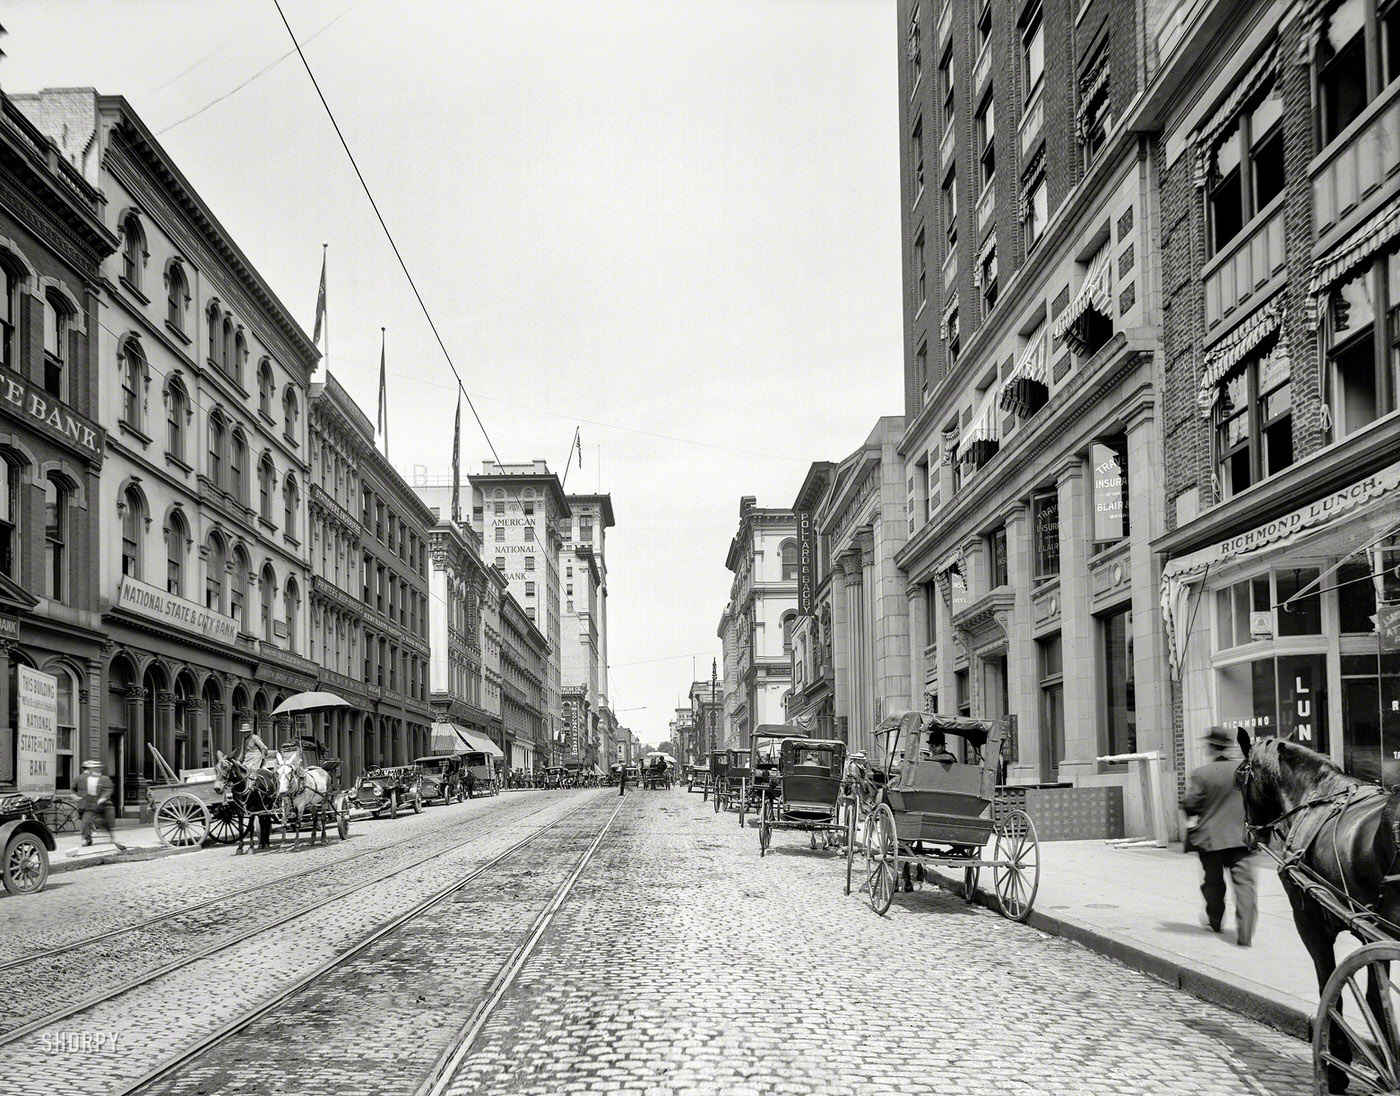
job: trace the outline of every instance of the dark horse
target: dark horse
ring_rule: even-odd
[[[1349,924],[1308,893],[1300,878],[1325,884],[1344,906],[1358,913],[1371,912],[1393,925],[1400,925],[1400,888],[1397,884],[1397,819],[1400,815],[1400,799],[1373,785],[1348,775],[1323,755],[1286,739],[1267,737],[1252,741],[1242,728],[1238,738],[1245,757],[1235,778],[1243,793],[1246,827],[1281,859],[1280,878],[1292,907],[1295,924],[1315,966],[1320,995],[1337,966],[1334,950],[1336,938],[1344,929],[1369,942]],[[1386,1016],[1391,1002],[1381,1002],[1383,988],[1374,971],[1368,973],[1365,999],[1374,1017]],[[1338,1061],[1351,1063],[1352,1049],[1344,1034],[1332,1024],[1330,1050]],[[1331,1092],[1345,1092],[1348,1078],[1344,1069],[1329,1065]]]
[[[253,847],[252,831],[255,818],[259,827],[258,848],[269,848],[272,823],[271,812],[276,804],[278,789],[277,776],[274,770],[248,764],[242,759],[224,755],[220,751],[215,768],[215,790],[226,790],[240,809],[239,837],[236,855],[244,853],[245,834],[251,851]]]

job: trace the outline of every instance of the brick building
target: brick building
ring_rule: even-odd
[[[508,760],[511,767],[527,771],[537,770],[561,763],[551,746],[546,701],[551,647],[547,639],[507,589],[499,598],[501,717],[509,749]]]
[[[563,569],[560,614],[560,663],[565,751],[590,770],[606,758],[602,746],[602,728],[608,703],[606,531],[615,525],[610,494],[575,495],[568,495],[570,515],[561,521],[561,562]]]
[[[7,97],[0,93],[0,268],[5,282],[0,308],[0,607],[0,791],[67,789],[84,757],[107,757],[101,719],[103,635],[97,561],[99,554],[99,478],[106,452],[104,432],[98,422],[98,346],[100,263],[116,249],[117,238],[103,222],[101,194],[53,150],[53,146]],[[56,739],[32,771],[37,752],[17,746],[22,692],[26,711],[34,689],[53,690]]]
[[[1018,783],[1128,784],[1123,765],[1097,758],[1170,746],[1164,646],[1150,541],[1164,529],[1155,376],[1160,351],[1152,236],[1157,197],[1152,146],[1122,121],[1144,80],[1143,5],[1105,0],[987,0],[900,0],[899,11],[905,279],[905,455],[908,541],[896,561],[908,577],[911,705],[987,718],[1016,715],[1009,779]],[[1141,797],[1129,796],[1129,824],[1143,826]]]

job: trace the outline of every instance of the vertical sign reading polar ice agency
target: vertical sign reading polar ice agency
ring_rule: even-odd
[[[815,611],[815,587],[816,583],[815,566],[816,545],[811,512],[806,510],[795,511],[799,555],[797,609],[800,615],[811,616]]]
[[[16,784],[18,793],[33,796],[51,796],[56,792],[57,677],[17,664],[17,761]]]

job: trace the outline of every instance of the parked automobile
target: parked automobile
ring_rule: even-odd
[[[461,762],[460,756],[455,754],[441,754],[417,758],[413,763],[422,769],[422,798],[427,804],[435,801],[446,804],[465,798],[465,791],[462,783]]]
[[[354,801],[362,808],[370,810],[374,819],[387,812],[391,818],[396,818],[400,807],[411,807],[415,813],[421,812],[423,803],[423,774],[420,767],[415,764],[371,769],[361,775],[352,794]]]
[[[0,862],[0,879],[6,891],[14,895],[38,893],[46,884],[49,873],[49,853],[56,849],[56,843],[52,833],[38,815],[35,802],[27,796],[17,794],[0,797],[0,848],[3,858]]]

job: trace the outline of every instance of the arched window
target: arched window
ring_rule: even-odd
[[[240,629],[244,632],[249,631],[247,615],[248,609],[247,598],[249,575],[249,561],[242,545],[235,547],[232,558],[232,574],[230,586],[230,615],[238,621]]]
[[[122,408],[122,422],[139,431],[142,426],[142,387],[146,373],[146,363],[139,344],[135,339],[128,339],[123,345],[121,354]]]
[[[68,482],[56,473],[50,473],[45,479],[45,595],[55,601],[64,601],[70,592],[67,580],[67,547],[69,523],[69,506],[71,494]]]
[[[273,570],[270,565],[263,569],[260,582],[261,612],[260,622],[262,638],[271,641],[273,637],[273,608],[276,582]]]
[[[221,314],[217,300],[209,304],[207,315],[207,323],[209,338],[208,360],[211,366],[218,366],[220,361],[221,334]]]
[[[799,554],[796,542],[788,541],[781,546],[782,576],[782,581],[797,581],[799,574]]]
[[[295,441],[298,419],[298,403],[294,389],[289,385],[284,392],[283,401],[284,423],[284,436]]]
[[[299,492],[297,483],[294,477],[289,474],[284,481],[284,524],[283,531],[285,536],[297,539],[297,519],[299,500]]]
[[[300,599],[299,590],[293,578],[289,577],[285,585],[284,595],[287,635],[287,650],[294,652],[298,652],[298,629],[300,606]]]
[[[0,454],[0,573],[12,579],[19,580],[19,557],[21,526],[22,466],[16,458]]]
[[[57,293],[49,292],[44,299],[44,390],[59,399],[65,398],[64,383],[71,322],[70,308],[65,300]]]
[[[172,379],[169,386],[167,404],[168,440],[168,451],[171,456],[182,462],[186,459],[185,446],[185,430],[189,407],[188,396],[181,381]]]
[[[258,387],[259,393],[259,412],[270,420],[273,415],[273,408],[275,389],[275,383],[271,363],[265,358],[260,364],[259,369]]]
[[[121,277],[131,288],[139,292],[141,287],[141,274],[145,258],[145,241],[139,218],[135,212],[128,212],[122,223],[122,268]]]
[[[247,446],[241,429],[235,429],[231,436],[230,459],[229,463],[230,477],[229,490],[235,500],[241,505],[246,505],[247,475]]]
[[[178,597],[185,597],[185,561],[188,536],[186,524],[180,512],[176,510],[171,513],[166,532],[167,558],[167,592]]]
[[[177,262],[171,264],[168,271],[167,322],[180,334],[185,334],[185,323],[186,309],[189,297],[187,285],[181,264]]]
[[[273,517],[272,510],[275,481],[275,470],[270,455],[264,454],[260,462],[259,471],[259,514],[266,521],[271,522]]]
[[[74,675],[63,665],[48,665],[44,671],[53,674],[56,679],[56,716],[55,720],[57,735],[56,750],[57,772],[56,778],[58,787],[71,787],[74,778],[74,755],[78,744],[77,727],[79,717],[78,694],[74,686]]]
[[[221,536],[216,533],[211,535],[208,544],[206,571],[206,608],[221,614],[224,610],[224,591],[227,560],[224,542]]]
[[[785,655],[791,654],[793,645],[793,633],[797,619],[795,613],[787,613],[782,618],[783,650]]]
[[[207,475],[212,484],[219,489],[224,489],[224,470],[226,435],[222,416],[217,412],[210,414],[208,432],[208,460]]]
[[[19,312],[19,293],[20,279],[9,265],[0,264],[0,272],[3,276],[4,284],[4,293],[0,303],[0,364],[13,370],[16,366],[16,355],[18,350],[17,327]]]
[[[142,524],[145,514],[144,500],[138,490],[133,486],[129,486],[123,494],[122,507],[122,574],[138,580],[141,578],[141,566]]]
[[[222,338],[220,352],[220,366],[225,375],[232,376],[236,367],[234,336],[234,326],[231,316],[224,315],[222,325]]]
[[[245,337],[240,328],[235,334],[233,359],[230,363],[229,372],[231,377],[241,386],[243,382],[243,372],[248,352]]]

